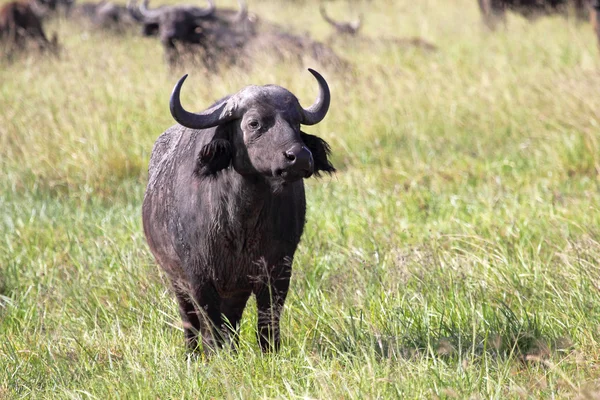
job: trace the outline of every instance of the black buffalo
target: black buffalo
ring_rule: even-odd
[[[495,28],[499,22],[504,22],[505,18],[505,14],[507,10],[518,13],[527,18],[535,18],[542,15],[561,13],[563,14],[567,12],[569,8],[574,10],[576,16],[580,19],[584,19],[587,15],[587,9],[589,0],[478,0],[479,7],[485,24],[491,28]]]
[[[203,63],[209,70],[216,70],[223,65],[236,65],[247,69],[259,64],[263,66],[270,61],[279,62],[289,62],[302,65],[309,63],[316,63],[324,67],[339,71],[346,71],[352,68],[350,63],[336,54],[330,47],[312,38],[307,34],[297,34],[290,32],[283,26],[278,23],[267,20],[256,14],[248,13],[245,3],[240,2],[240,11],[233,18],[230,10],[228,16],[224,10],[218,9],[216,14],[211,18],[203,19],[199,28],[202,33],[202,39],[199,44],[202,49]]]
[[[233,14],[230,9],[217,11],[213,1],[209,0],[207,9],[188,5],[163,6],[153,9],[148,9],[148,0],[144,0],[138,9],[132,12],[138,16],[143,25],[143,32],[147,37],[157,33],[164,48],[167,61],[171,66],[179,60],[180,53],[177,46],[199,45],[204,48],[212,44],[217,38],[225,40],[230,38],[233,31],[239,37],[239,29],[233,27],[242,26],[248,15],[245,3],[240,0],[240,11]]]
[[[329,88],[323,77],[311,69],[320,86],[318,100],[306,110],[301,107],[297,98],[287,90],[277,85],[249,86],[221,100],[202,113],[196,114],[184,111],[179,100],[180,90],[187,75],[178,82],[171,97],[171,113],[179,124],[170,128],[157,139],[152,152],[149,168],[149,179],[142,210],[144,231],[150,248],[157,261],[169,276],[178,301],[188,348],[197,349],[199,334],[206,353],[223,344],[223,338],[235,339],[242,314],[250,295],[255,293],[258,310],[258,338],[262,351],[276,350],[279,346],[279,322],[290,281],[293,257],[303,231],[306,205],[303,179],[322,172],[331,173],[335,170],[328,159],[329,147],[324,140],[301,131],[301,126],[318,124],[326,115],[330,102]]]
[[[288,32],[278,24],[267,21],[254,14],[249,13],[245,1],[239,0],[239,10],[215,8],[214,3],[209,0],[209,7],[204,9],[184,5],[164,6],[153,9],[147,9],[147,0],[139,7],[130,7],[131,12],[143,23],[145,36],[158,34],[163,45],[167,62],[171,66],[183,60],[186,55],[194,61],[198,61],[208,70],[214,72],[222,66],[236,65],[245,68],[252,67],[256,61],[262,63],[268,59],[276,61],[290,61],[302,64],[308,59],[321,65],[339,70],[350,69],[350,64],[335,54],[331,48],[312,39],[307,35],[296,35]]]
[[[47,38],[42,27],[42,22],[39,15],[35,10],[36,4],[32,2],[20,1],[14,1],[5,4],[0,7],[0,41],[7,55],[11,55],[13,51],[24,49],[28,41],[33,41],[42,50],[57,50],[57,39],[55,35],[51,42]]]

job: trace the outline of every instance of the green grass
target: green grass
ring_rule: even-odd
[[[198,110],[248,84],[277,83],[292,90],[306,106],[316,97],[316,84],[303,65],[257,64],[253,70],[225,69],[216,77],[193,67],[169,73],[158,41],[130,33],[124,37],[85,30],[63,19],[49,23],[46,31],[58,33],[64,49],[58,60],[33,54],[0,63],[0,362],[0,398],[575,398],[598,398],[600,381],[600,113],[600,61],[590,26],[558,17],[543,18],[533,24],[509,14],[508,29],[493,33],[483,30],[475,0],[444,1],[390,1],[357,3],[353,10],[340,1],[328,5],[328,13],[342,19],[366,9],[365,36],[422,36],[438,45],[438,52],[336,44],[336,50],[355,64],[355,71],[344,74],[323,70],[333,93],[332,109],[323,123],[307,130],[329,141],[338,172],[334,177],[308,181],[308,223],[294,262],[294,277],[282,321],[282,351],[276,355],[262,356],[255,339],[255,307],[252,302],[244,315],[239,352],[223,351],[210,360],[186,358],[176,304],[144,241],[140,216],[148,159],[155,138],[173,123],[167,106],[170,90],[182,72],[191,73],[182,94],[185,107]],[[265,17],[325,40],[330,30],[318,15],[317,2],[279,2],[262,0],[249,5]]]

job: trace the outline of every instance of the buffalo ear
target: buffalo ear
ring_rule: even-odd
[[[319,178],[322,171],[332,175],[336,170],[331,163],[328,158],[331,152],[329,144],[322,139],[316,136],[301,132],[301,137],[304,143],[312,153],[314,162],[314,175]]]
[[[231,144],[228,140],[220,139],[213,139],[213,140],[204,146],[203,146],[198,155],[196,166],[194,173],[200,177],[204,177],[214,175],[218,172],[230,166],[233,154],[233,149]]]
[[[227,135],[225,129],[220,129],[223,127],[218,127],[214,136],[210,142],[202,147],[197,157],[196,166],[194,170],[194,174],[199,177],[213,176],[218,172],[229,167],[232,163],[234,150],[231,142],[227,139]]]

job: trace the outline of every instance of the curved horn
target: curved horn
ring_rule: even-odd
[[[334,21],[327,15],[324,4],[320,4],[319,10],[320,10],[321,15],[325,21],[336,28],[337,28],[337,23]]]
[[[162,11],[158,9],[152,10],[148,9],[149,0],[143,0],[141,4],[139,5],[138,10],[143,18],[146,20],[151,20],[153,21],[158,19],[162,13]]]
[[[319,10],[322,17],[326,22],[336,28],[338,27],[336,21],[333,20],[327,15],[324,4],[320,4]]]
[[[247,3],[243,0],[238,0],[239,10],[238,12],[231,20],[232,23],[240,23],[247,19],[248,17],[248,10]]]
[[[193,13],[194,17],[199,18],[206,17],[210,16],[214,14],[216,10],[216,8],[215,4],[213,0],[207,0],[208,4],[208,7],[204,9],[199,8],[195,7],[193,10]]]
[[[126,7],[130,16],[136,21],[139,22],[143,21],[143,17],[140,13],[139,8],[137,4],[137,0],[128,0]]]
[[[188,75],[186,73],[176,84],[172,92],[170,99],[170,110],[173,117],[178,123],[185,127],[193,129],[203,129],[216,126],[224,122],[230,121],[235,118],[233,111],[233,104],[228,100],[223,101],[208,109],[200,113],[192,113],[187,111],[182,107],[180,99],[180,91],[182,86]]]
[[[316,71],[310,68],[309,67],[309,72],[315,77],[319,85],[319,95],[313,105],[308,108],[303,110],[303,120],[300,122],[304,125],[313,125],[319,123],[327,114],[330,104],[330,91],[326,80]]]

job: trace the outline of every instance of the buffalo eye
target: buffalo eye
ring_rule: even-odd
[[[250,120],[248,124],[249,128],[253,130],[257,130],[260,129],[261,125],[259,121],[257,120]]]

